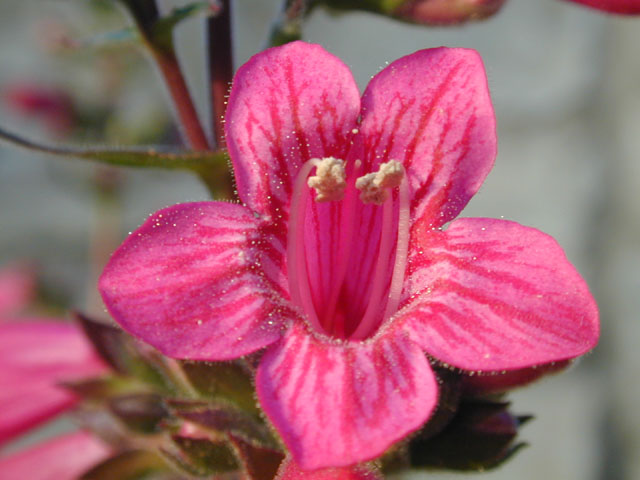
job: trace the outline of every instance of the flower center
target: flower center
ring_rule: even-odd
[[[319,159],[311,159],[302,166],[294,185],[290,211],[287,250],[287,260],[291,300],[304,311],[312,327],[331,336],[360,340],[371,336],[381,323],[396,312],[400,299],[407,259],[409,228],[409,191],[404,168],[400,163],[394,160],[381,164],[378,171],[364,175],[356,179],[355,186],[360,192],[359,198],[363,203],[381,206],[382,212],[381,236],[372,281],[371,291],[365,312],[360,320],[346,330],[344,315],[337,314],[337,304],[346,276],[349,254],[352,244],[355,195],[344,195],[347,188],[347,178],[344,161],[333,157]],[[309,187],[316,191],[314,200],[318,202],[343,201],[337,260],[337,272],[332,280],[330,289],[323,305],[324,318],[319,318],[313,300],[307,268],[304,229]],[[391,190],[398,187],[397,238],[394,238],[394,200]],[[395,252],[394,264],[389,283],[389,260]],[[355,165],[356,172],[361,164],[358,160]],[[315,167],[315,176],[308,177]]]

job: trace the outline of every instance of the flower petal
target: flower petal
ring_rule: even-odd
[[[555,240],[539,231],[508,221],[489,219],[460,219],[453,222],[446,231],[432,231],[421,239],[420,249],[411,259],[404,291],[407,307],[400,311],[398,322],[405,322],[412,338],[430,354],[448,364],[467,370],[513,370],[572,358],[585,353],[595,346],[599,333],[597,306],[584,281],[569,262]]]
[[[31,269],[24,265],[13,265],[3,268],[0,272],[0,316],[6,316],[12,314],[25,307],[32,298],[34,291],[34,277]]]
[[[11,479],[50,480],[75,480],[94,465],[106,459],[111,453],[110,449],[96,438],[85,432],[78,432],[61,436],[10,456],[0,459],[0,470],[2,478]]]
[[[640,14],[640,0],[568,0],[577,3],[596,9],[612,13],[634,15]]]
[[[479,188],[493,164],[497,151],[494,113],[489,95],[485,71],[479,54],[473,50],[438,48],[419,51],[394,62],[373,78],[363,96],[361,132],[365,150],[363,171],[376,170],[379,163],[394,160],[401,161],[407,170],[412,192],[412,219],[429,227],[438,227],[456,217]]]
[[[437,387],[435,378],[422,351],[401,335],[389,334],[365,343],[332,343],[316,338],[297,324],[290,329],[281,342],[267,350],[258,368],[256,386],[261,405],[301,468],[311,470],[320,468],[346,466],[372,459],[380,455],[394,442],[420,427],[430,415],[437,401]]]
[[[0,418],[0,446],[15,437],[52,418],[75,405],[77,399],[74,395],[55,385],[51,382],[35,381],[23,375],[0,373],[0,410],[3,414]]]
[[[260,231],[260,222],[246,207],[227,203],[203,202],[176,205],[157,212],[132,234],[114,254],[100,279],[99,287],[106,305],[116,321],[127,331],[157,348],[168,356],[187,359],[222,360],[240,357],[272,343],[280,337],[281,323],[287,312],[280,297],[282,272],[264,253],[270,247]],[[279,258],[283,255],[276,251],[275,256]]]
[[[0,444],[69,408],[76,402],[76,397],[58,386],[60,382],[71,381],[102,373],[107,369],[76,325],[50,321],[21,321],[0,324],[0,411],[3,412],[0,422]]]
[[[293,42],[283,46],[269,49],[256,55],[237,71],[230,94],[226,116],[225,131],[229,152],[233,163],[239,196],[253,210],[276,218],[288,211],[294,181],[301,164],[312,158],[333,157],[345,159],[352,130],[355,126],[360,106],[359,92],[351,73],[341,60],[325,51],[322,47],[301,42]]]
[[[288,458],[283,461],[277,476],[275,480],[379,480],[383,478],[373,469],[363,466],[355,466],[343,468],[335,468],[307,471],[301,469],[292,459]]]

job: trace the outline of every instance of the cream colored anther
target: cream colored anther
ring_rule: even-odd
[[[314,199],[318,202],[337,201],[343,199],[346,186],[346,174],[344,165],[344,161],[333,157],[329,157],[321,159],[312,159],[316,166],[315,176],[309,177],[307,181],[307,185],[315,190],[317,195]]]
[[[381,164],[377,172],[367,174],[357,179],[355,184],[356,188],[360,190],[360,198],[363,203],[371,203],[381,205],[390,197],[389,189],[394,188],[399,186],[406,173],[402,164],[394,160]]]

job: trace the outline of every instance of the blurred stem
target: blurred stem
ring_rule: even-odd
[[[231,20],[231,0],[220,0],[221,7],[219,13],[207,20],[207,41],[211,103],[212,124],[217,148],[225,147],[224,126],[224,116],[226,108],[228,90],[233,78],[233,45]]]
[[[302,38],[302,25],[303,19],[309,9],[308,0],[284,0],[281,11],[279,15],[272,26],[269,38],[269,46],[279,46]]]
[[[141,34],[144,43],[158,67],[166,85],[174,106],[183,133],[189,145],[193,150],[200,151],[210,150],[210,146],[192,100],[176,54],[172,34],[174,24],[162,25],[159,12],[155,0],[121,0],[130,13]]]

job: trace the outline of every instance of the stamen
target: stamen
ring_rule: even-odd
[[[384,304],[383,295],[387,280],[385,273],[388,266],[392,248],[392,238],[390,234],[393,230],[393,206],[389,189],[400,186],[400,201],[398,235],[396,246],[396,258],[392,275],[391,288],[396,280],[396,268],[401,268],[398,264],[399,258],[402,254],[400,242],[403,217],[403,185],[405,185],[408,199],[408,188],[403,165],[396,161],[391,161],[381,164],[378,172],[368,174],[356,180],[356,187],[361,190],[361,200],[366,203],[377,203],[382,199],[383,205],[383,212],[380,243],[374,274],[374,280],[366,312],[356,329],[350,337],[354,339],[365,338],[376,326],[376,322],[380,317],[380,311]],[[386,319],[391,297],[386,300],[387,307],[381,319]],[[401,289],[403,278],[403,274],[399,280]],[[404,265],[406,265],[406,251],[405,254]],[[401,272],[404,274],[404,267]],[[406,222],[408,227],[408,218]]]
[[[317,331],[322,331],[313,302],[307,268],[304,241],[304,226],[306,213],[307,191],[306,184],[317,191],[315,201],[324,201],[337,200],[343,197],[346,184],[345,178],[344,161],[331,157],[321,159],[311,159],[302,166],[295,181],[291,202],[289,218],[289,229],[287,235],[287,261],[290,293],[293,303],[301,307],[308,317],[310,323]],[[316,168],[316,175],[306,180],[313,168]]]
[[[400,184],[399,191],[399,209],[398,230],[395,261],[389,293],[389,297],[383,318],[385,320],[395,314],[398,308],[403,285],[408,255],[408,249],[410,229],[410,194],[408,180],[405,175]]]
[[[315,189],[317,194],[315,198],[316,202],[323,202],[341,200],[344,196],[346,185],[346,175],[344,161],[333,157],[328,157],[318,161],[316,171],[316,175],[308,179],[307,183],[309,187]]]
[[[360,198],[364,203],[373,203],[379,205],[383,204],[390,196],[388,189],[398,187],[404,175],[404,168],[402,164],[394,160],[381,164],[377,172],[367,174],[357,179],[356,183],[356,187],[361,191]]]
[[[344,325],[332,325],[339,296],[341,290],[343,285],[349,263],[348,258],[353,239],[355,202],[354,180],[361,166],[361,160],[356,160],[354,164],[354,170],[351,175],[351,179],[346,187],[350,192],[347,196],[344,202],[342,211],[338,249],[338,254],[336,263],[339,269],[337,274],[331,283],[331,290],[328,296],[328,301],[324,313],[323,323],[326,329],[335,332],[338,330],[344,330]]]

